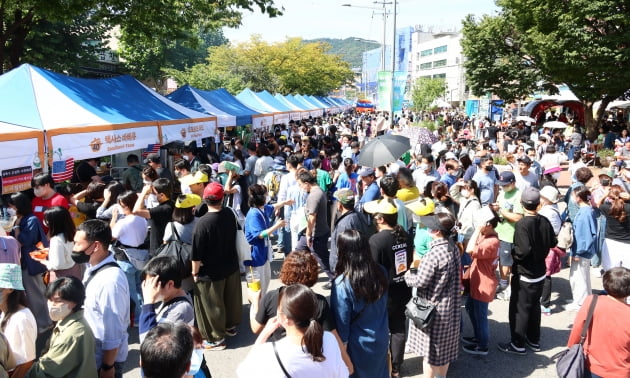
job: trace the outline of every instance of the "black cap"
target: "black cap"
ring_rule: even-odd
[[[145,164],[147,164],[150,162],[156,163],[160,163],[160,158],[159,154],[155,153],[149,153],[144,161]]]

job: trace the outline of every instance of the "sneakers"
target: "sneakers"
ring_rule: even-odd
[[[497,293],[497,294],[502,292],[506,290],[509,287],[508,284],[504,285],[499,284],[496,291]]]
[[[507,291],[504,291],[497,294],[497,299],[505,301],[509,301],[510,299],[510,295],[511,293]]]
[[[477,355],[482,355],[484,356],[488,354],[488,348],[482,348],[476,345],[465,345],[467,346],[463,346],[463,351],[470,354]]]
[[[531,342],[527,338],[526,341],[526,346],[531,350],[535,352],[540,352],[541,350],[540,344]]]
[[[462,343],[467,346],[476,346],[478,343],[477,339],[474,337],[466,337],[462,336],[461,339]]]
[[[550,316],[551,314],[551,309],[548,307],[542,306],[541,304],[540,308],[541,310],[541,314],[546,316]]]
[[[521,356],[525,356],[527,353],[525,348],[517,348],[510,342],[506,343],[499,343],[498,345],[498,349],[502,352]]]
[[[329,282],[327,282],[327,283],[323,285],[323,289],[326,290],[331,290],[332,286],[333,285]]]
[[[234,327],[226,328],[225,332],[227,336],[232,337],[236,336],[238,334],[236,326],[232,326]]]
[[[204,349],[209,350],[217,351],[220,350],[224,350],[226,347],[225,339],[221,339],[221,340],[214,342],[207,341],[205,340],[203,341],[203,345]]]

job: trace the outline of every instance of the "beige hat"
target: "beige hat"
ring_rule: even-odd
[[[560,194],[559,191],[552,186],[551,185],[547,185],[540,190],[540,196],[543,197],[548,200],[552,203],[558,203]]]

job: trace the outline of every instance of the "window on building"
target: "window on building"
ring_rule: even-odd
[[[436,74],[431,77],[435,79],[438,78],[445,78],[446,76],[446,74],[444,73],[440,73],[442,74]]]
[[[426,49],[428,50],[424,50],[420,52],[420,56],[424,57],[425,56],[429,56],[433,54],[433,50],[431,49]]]
[[[447,51],[447,45],[443,45],[445,46],[440,46],[433,49],[434,54],[443,53]]]
[[[430,63],[426,63],[420,64],[420,70],[424,70],[431,69],[432,67],[432,63],[428,62]]]
[[[447,62],[447,60],[445,59],[441,60],[435,61],[433,63],[433,68],[442,67],[446,66]]]

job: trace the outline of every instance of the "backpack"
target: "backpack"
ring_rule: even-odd
[[[172,221],[171,224],[172,234],[174,239],[160,246],[156,252],[156,256],[166,256],[174,258],[180,262],[182,270],[182,278],[189,278],[192,274],[192,245],[182,241]]]
[[[264,177],[264,182],[267,189],[272,202],[276,202],[280,186],[281,178],[287,173],[283,172],[274,170],[267,173]]]
[[[562,221],[561,227],[559,232],[557,235],[557,247],[562,249],[566,251],[566,250],[570,249],[573,244],[574,239],[574,235],[571,221],[562,216],[558,210],[554,208],[552,208],[558,215]]]

